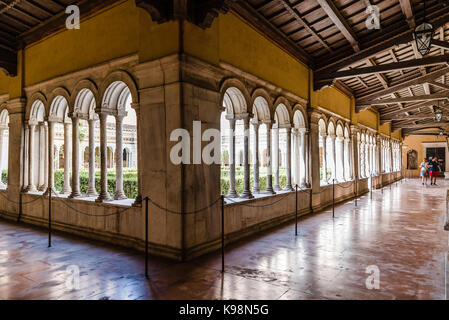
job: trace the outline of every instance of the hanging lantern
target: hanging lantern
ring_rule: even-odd
[[[415,28],[415,30],[413,34],[415,39],[418,52],[423,56],[427,54],[430,50],[431,44],[432,38],[433,40],[434,30],[433,25],[427,22],[423,22]]]
[[[441,109],[440,108],[436,108],[434,114],[435,114],[435,118],[437,122],[440,122],[442,120],[443,114]]]

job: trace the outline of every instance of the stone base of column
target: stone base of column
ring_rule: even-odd
[[[274,191],[278,191],[276,192],[281,191],[282,191],[282,190],[279,185],[274,185],[273,187]]]
[[[282,190],[285,191],[293,191],[294,190],[291,184],[290,185],[286,185],[286,187]]]
[[[98,194],[95,188],[93,187],[94,188],[89,188],[87,191],[87,197],[97,197],[98,195]]]
[[[134,207],[141,207],[143,202],[143,198],[142,195],[139,194],[135,199],[135,200],[132,205]]]
[[[74,199],[72,198],[78,198],[82,197],[82,195],[80,191],[72,191],[72,192],[69,196],[68,198]]]
[[[46,191],[48,187],[48,185],[44,184],[42,185],[37,189],[40,191]]]
[[[112,200],[111,197],[108,192],[101,192],[97,199],[96,198],[95,202],[100,203],[108,201],[111,201]]]
[[[256,193],[256,194],[260,193],[260,187],[258,186],[254,186],[252,190],[252,193]]]
[[[114,199],[117,200],[122,200],[127,199],[127,198],[123,191],[116,191],[114,195]]]
[[[38,192],[38,188],[37,190],[36,186],[32,185],[28,185],[24,191],[27,192]]]
[[[0,180],[0,188],[3,188],[1,189],[6,188],[6,185],[2,182]]]
[[[49,195],[50,190],[50,186],[49,188],[48,186],[43,195],[45,196]],[[53,188],[55,187],[51,188],[52,195],[57,195],[57,192],[55,188]]]
[[[63,186],[63,188],[61,192],[59,193],[63,195],[70,194],[71,194],[72,190],[70,186]]]
[[[267,187],[267,188],[265,192],[265,193],[272,194],[270,195],[276,194],[276,193],[272,187]]]
[[[239,196],[235,190],[230,190],[226,196],[228,198],[238,198]]]
[[[244,190],[240,196],[240,198],[245,199],[253,199],[254,197],[251,192],[252,191],[247,190]]]

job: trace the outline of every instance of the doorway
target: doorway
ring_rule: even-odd
[[[426,158],[429,162],[435,155],[437,157],[437,161],[439,162],[442,169],[442,173],[440,170],[439,175],[440,176],[444,176],[444,172],[446,167],[445,165],[445,161],[446,149],[447,148],[441,147],[437,148],[427,148],[426,151]]]

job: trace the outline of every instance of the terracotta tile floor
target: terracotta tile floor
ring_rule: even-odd
[[[301,219],[298,238],[294,236],[294,225],[290,224],[267,232],[230,246],[226,253],[226,274],[220,274],[221,261],[219,254],[213,253],[188,263],[178,263],[159,258],[152,257],[150,261],[151,280],[146,280],[143,275],[143,258],[142,254],[64,235],[54,235],[52,248],[47,248],[47,235],[44,231],[26,226],[0,221],[0,299],[445,299],[448,243],[448,233],[443,231],[446,189],[449,184],[440,180],[440,187],[423,187],[416,180],[395,184],[391,190],[387,187],[383,193],[375,190],[372,201],[369,195],[361,196],[356,209],[352,201],[336,207],[336,218],[332,219],[330,210]],[[366,268],[371,265],[378,266],[380,273],[380,290],[368,290],[365,284],[367,277]],[[78,265],[80,272],[79,290],[69,290],[66,285],[68,277],[67,268],[71,265]]]

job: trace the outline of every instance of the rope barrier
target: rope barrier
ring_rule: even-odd
[[[347,189],[352,187],[354,183],[354,181],[352,181],[349,185],[345,186],[343,186],[340,184],[336,184],[335,186],[343,189]]]
[[[14,204],[20,205],[20,201],[16,201],[12,200],[7,197],[1,192],[0,191],[0,195],[8,201]],[[30,201],[24,202],[22,202],[22,205],[30,204],[37,201],[43,199],[39,197]]]
[[[204,211],[214,206],[217,202],[221,200],[221,195],[219,198],[207,206],[203,208],[192,211],[186,211],[182,212],[176,211],[166,208],[165,208],[161,205],[153,201],[151,198],[147,197],[150,203],[151,203],[155,206],[161,210],[166,211],[173,214],[186,214],[184,215],[195,214]]]
[[[62,202],[65,206],[79,214],[92,217],[105,217],[117,215],[120,215],[125,212],[131,209],[131,207],[126,208],[120,211],[117,211],[113,213],[96,215],[97,214],[94,214],[86,213],[78,209],[73,207],[69,204],[67,202],[64,198],[59,197],[58,195],[54,195],[54,199],[55,198],[60,202]]]
[[[242,206],[251,207],[266,207],[271,206],[277,203],[278,203],[286,198],[291,194],[294,192],[287,192],[282,198],[278,199],[273,202],[269,204],[253,205],[239,202],[235,201],[234,201],[230,198],[225,197],[226,200],[227,198],[230,202],[235,203],[241,204]]]

